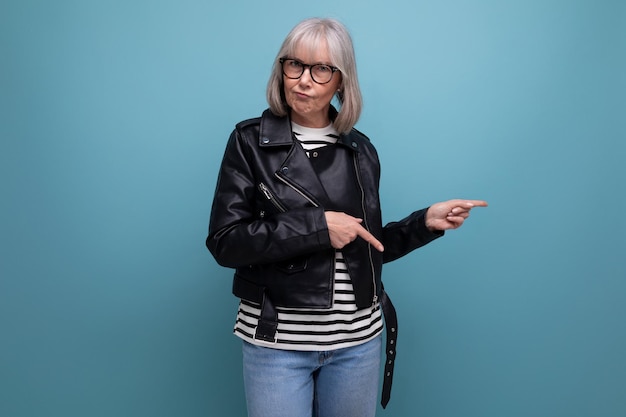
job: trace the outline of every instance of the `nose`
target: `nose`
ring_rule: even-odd
[[[310,66],[306,66],[302,74],[299,79],[299,83],[308,84],[312,83],[313,81],[311,75],[311,68]]]

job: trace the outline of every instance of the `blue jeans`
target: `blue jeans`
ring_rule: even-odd
[[[329,351],[315,352],[282,350],[256,346],[243,341],[243,367],[245,391],[249,417],[375,417],[379,382],[381,347],[381,335],[368,342],[354,347]]]

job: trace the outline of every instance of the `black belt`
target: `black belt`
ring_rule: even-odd
[[[382,306],[386,330],[386,351],[385,349],[386,359],[384,368],[383,383],[383,387],[381,400],[381,404],[384,409],[386,407],[390,399],[396,353],[396,348],[398,331],[396,310],[393,305],[387,294],[383,289],[381,296],[381,306]]]
[[[254,339],[260,340],[271,343],[276,343],[276,334],[278,323],[278,317],[277,312],[271,300],[268,296],[265,289],[262,296],[260,317],[259,318],[257,327],[255,332]]]
[[[383,383],[381,402],[382,408],[386,407],[390,399],[396,353],[396,346],[398,330],[396,311],[387,294],[383,289],[380,300],[386,327],[386,350],[385,348],[386,359],[384,368]],[[254,336],[255,339],[270,343],[276,343],[276,332],[278,324],[277,312],[265,290],[262,297],[260,318]]]

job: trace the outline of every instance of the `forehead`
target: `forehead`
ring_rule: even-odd
[[[290,54],[292,57],[307,63],[324,63],[333,64],[328,50],[328,46],[326,41],[322,39],[318,40],[319,41],[303,40],[295,44]]]

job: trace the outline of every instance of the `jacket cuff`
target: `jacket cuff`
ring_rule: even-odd
[[[419,233],[423,235],[429,242],[443,236],[446,232],[442,230],[430,230],[426,225],[426,215],[427,209],[423,210],[423,215],[418,218],[418,222],[417,226],[418,226]]]
[[[317,238],[320,245],[324,249],[328,248],[332,246],[330,240],[329,230],[325,215],[325,210],[321,207],[316,209],[314,221],[317,226],[316,229],[318,230],[317,234]]]

